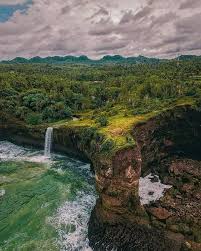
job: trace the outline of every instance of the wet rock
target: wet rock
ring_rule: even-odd
[[[149,191],[148,194],[149,195],[153,195],[155,193],[153,191]]]
[[[173,161],[169,168],[169,171],[173,173],[177,176],[185,175],[189,174],[194,176],[195,177],[199,177],[201,174],[201,162],[200,162],[196,160],[188,159],[181,159]],[[189,175],[188,177],[190,177]]]
[[[152,222],[152,226],[156,227],[158,229],[165,229],[166,228],[166,224],[165,223],[158,220],[157,220],[152,216],[151,220]]]
[[[180,195],[176,195],[177,200],[178,199],[182,199],[182,196]]]
[[[201,190],[200,192],[196,192],[194,195],[194,198],[198,199],[196,200],[201,200]]]
[[[178,225],[171,225],[167,227],[169,228],[168,229],[176,233],[178,233],[180,230]]]
[[[179,227],[179,231],[184,234],[190,235],[192,232],[190,228],[190,227],[185,224],[182,224],[182,223],[178,225]]]
[[[198,243],[192,242],[190,243],[191,247],[191,250],[194,251],[200,251],[201,249],[201,243]]]
[[[154,176],[150,178],[151,182],[154,183],[159,182],[159,180],[158,176],[154,175]]]
[[[98,218],[94,210],[92,213],[89,223],[89,228],[88,233],[90,245],[95,251],[101,251],[105,250],[112,251],[110,250],[123,251],[182,251],[183,240],[182,238],[174,237],[173,235],[167,234],[162,230],[158,230],[152,227],[152,228],[145,225],[134,224],[125,222],[113,224],[113,225],[102,222],[100,218]]]
[[[168,176],[164,176],[166,177],[162,177],[162,182],[165,183],[163,184],[174,185],[175,180],[173,179],[175,178]]]
[[[148,212],[155,217],[160,220],[165,220],[171,216],[171,213],[167,210],[165,208],[161,208],[151,207],[153,208],[148,208]]]
[[[184,184],[181,189],[182,192],[188,193],[192,191],[194,187],[192,184]]]
[[[173,141],[168,139],[164,139],[164,145],[167,147],[171,147],[175,144],[174,143]]]
[[[177,233],[167,232],[167,235],[169,239],[174,240],[176,241],[174,242],[179,244],[180,243],[184,243],[185,242],[185,238],[184,235],[183,235],[179,233]]]

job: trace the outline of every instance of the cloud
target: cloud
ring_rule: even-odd
[[[150,15],[148,14],[152,13],[152,9],[149,7],[147,6],[141,9],[141,10],[134,14],[133,15],[133,11],[131,10],[125,12],[120,21],[120,24],[123,24],[131,22],[133,23],[141,21],[144,19],[145,19]]]
[[[180,8],[181,9],[190,9],[197,8],[201,7],[201,3],[200,0],[185,0],[185,1],[181,3]]]
[[[105,39],[104,39],[100,41],[99,45],[98,45],[94,47],[95,51],[111,51],[117,49],[121,49],[127,46],[127,44],[128,44],[126,40],[122,40],[117,37],[113,36],[112,37]]]
[[[0,5],[19,5],[23,4],[27,2],[27,0],[0,0]]]
[[[108,16],[109,14],[108,10],[105,8],[101,6],[100,5],[98,9],[94,14],[93,13],[91,17],[88,18],[91,19],[98,17],[96,16]]]
[[[3,59],[19,56],[31,57],[36,56],[65,55],[69,54],[80,55],[85,54],[92,57],[97,57],[104,54],[121,54],[127,56],[142,54],[146,56],[150,56],[171,57],[183,53],[191,53],[198,54],[201,52],[200,41],[201,7],[198,0],[181,0],[176,2],[175,0],[104,0],[100,1],[96,0],[34,0],[25,13],[17,9],[8,20],[0,23],[0,58]],[[19,4],[26,1],[21,0],[11,0],[10,4]],[[3,2],[9,2],[5,0],[0,0],[0,4]],[[187,10],[191,7],[191,11]]]

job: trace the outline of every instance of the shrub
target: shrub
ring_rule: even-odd
[[[127,135],[126,138],[127,143],[132,144],[134,141],[133,137],[129,135]]]
[[[118,114],[118,111],[114,109],[110,109],[110,110],[107,114],[110,116],[114,116]]]
[[[45,94],[41,93],[31,93],[29,94],[24,96],[23,99],[23,106],[27,107],[33,110],[34,111],[40,111],[45,107],[47,106],[49,102],[48,98]]]
[[[27,123],[31,125],[36,125],[41,123],[42,122],[42,118],[41,114],[35,113],[31,113],[27,115],[26,119],[26,123]]]
[[[17,95],[19,93],[17,91],[11,88],[8,89],[2,90],[1,89],[0,96],[1,97],[9,97]]]
[[[96,121],[96,122],[100,124],[101,127],[107,126],[108,124],[108,118],[107,117],[102,115],[102,116],[99,117]]]
[[[200,99],[196,101],[196,109],[199,111],[201,111],[201,99]]]
[[[96,133],[96,128],[90,127],[92,128],[88,128],[84,129],[81,135],[81,143],[85,145],[89,144],[90,142],[93,138]]]
[[[25,119],[28,113],[29,113],[29,109],[27,107],[23,106],[19,107],[16,107],[16,113],[15,111],[16,117],[17,117],[21,119]]]
[[[9,113],[13,113],[17,105],[16,101],[14,99],[8,100],[3,99],[1,100],[0,98],[0,111],[4,110],[5,111]]]
[[[71,107],[65,106],[62,102],[58,102],[58,103],[49,106],[44,109],[43,114],[43,119],[49,121],[53,121],[61,119],[70,118],[72,116],[72,112],[70,108]]]
[[[112,139],[107,139],[106,142],[105,140],[101,146],[101,151],[105,152],[110,150],[114,147],[114,143]]]

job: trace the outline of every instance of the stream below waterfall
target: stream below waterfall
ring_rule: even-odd
[[[95,204],[96,197],[94,181],[90,171],[90,165],[68,157],[63,155],[56,154],[52,154],[51,158],[44,157],[44,152],[39,150],[21,147],[6,141],[0,141],[0,250],[8,251],[9,250],[43,250],[54,251],[52,250],[82,251],[91,250],[88,245],[87,232],[87,226],[91,211]]]

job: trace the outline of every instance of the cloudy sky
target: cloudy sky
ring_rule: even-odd
[[[19,56],[25,57],[59,55],[87,55],[93,58],[98,58],[106,54],[120,54],[126,56],[132,56],[141,55],[159,57],[173,57],[182,54],[194,54],[201,55],[201,0],[0,0],[0,60],[13,58]]]

